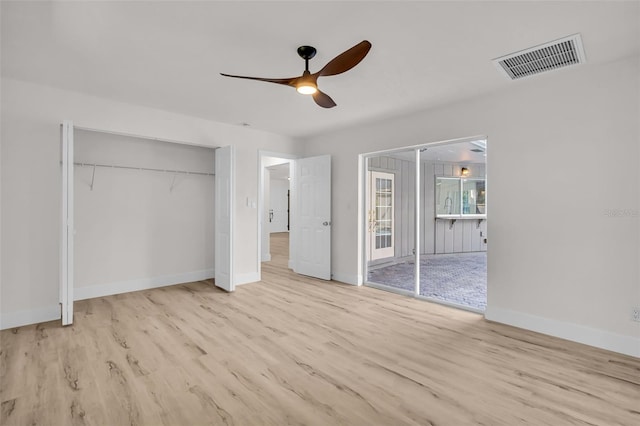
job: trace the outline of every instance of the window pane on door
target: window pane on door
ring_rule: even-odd
[[[375,248],[378,249],[392,247],[393,229],[392,217],[393,199],[392,179],[376,178],[376,221]]]

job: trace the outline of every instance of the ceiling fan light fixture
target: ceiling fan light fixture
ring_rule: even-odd
[[[305,61],[305,69],[301,77],[285,78],[277,79],[256,77],[235,75],[221,73],[222,76],[227,77],[261,81],[268,82],[293,87],[300,93],[306,95],[311,95],[315,103],[319,106],[325,108],[334,108],[336,104],[331,97],[318,89],[317,82],[318,77],[334,76],[348,71],[360,63],[368,53],[371,47],[371,42],[365,40],[340,54],[331,60],[317,72],[312,74],[309,70],[309,61],[316,55],[316,49],[311,46],[300,46],[297,51],[298,55]]]
[[[308,70],[305,70],[302,76],[298,80],[295,84],[296,90],[300,93],[306,95],[312,95],[316,93],[318,89],[317,90],[317,85],[315,80]]]
[[[310,82],[301,82],[296,86],[296,90],[300,93],[306,95],[312,95],[316,93],[317,91],[317,87],[314,83]]]

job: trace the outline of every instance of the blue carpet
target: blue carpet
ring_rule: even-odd
[[[470,307],[484,311],[486,307],[486,252],[428,255],[422,256],[420,272],[420,294],[429,297]],[[368,281],[410,291],[414,291],[414,262],[405,262],[373,270],[368,273]]]

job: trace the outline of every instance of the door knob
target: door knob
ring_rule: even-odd
[[[330,222],[326,221],[322,223],[324,227],[325,226],[329,226],[330,224]]]

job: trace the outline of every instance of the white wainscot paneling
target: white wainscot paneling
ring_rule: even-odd
[[[482,251],[486,251],[487,244],[484,242],[486,237],[486,220],[481,220],[479,223],[477,219],[457,219],[452,225],[451,220],[440,219],[436,220],[435,251],[436,254]]]

